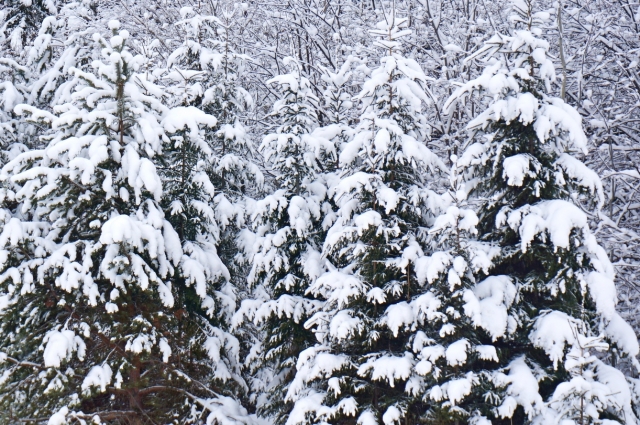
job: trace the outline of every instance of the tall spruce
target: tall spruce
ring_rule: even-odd
[[[237,400],[264,416],[257,422],[428,424],[634,424],[640,403],[636,339],[624,321],[639,330],[640,198],[638,119],[640,19],[635,2],[599,0],[538,0],[537,12],[529,0],[323,1],[252,2],[163,0],[0,0],[0,311],[0,422],[55,425],[98,422],[121,425],[131,422],[207,424],[254,422]],[[119,95],[111,43],[91,37],[116,16],[131,34],[121,55],[132,66]],[[101,244],[117,214],[163,233],[161,238]],[[448,181],[412,159],[407,167],[405,133],[447,160],[452,172]],[[114,244],[130,263],[116,294],[103,266]],[[140,381],[118,366],[135,358],[126,343],[155,332],[156,341],[140,353]],[[173,304],[128,269],[136,255],[144,260],[145,273],[170,288]],[[397,30],[369,33],[388,7],[409,18]],[[384,84],[388,75],[376,68],[380,66],[423,87],[424,97],[408,82]],[[137,316],[167,315],[146,325],[127,319],[132,299]],[[153,173],[138,173],[129,158],[133,150]],[[55,354],[72,330],[71,355]],[[127,397],[139,390],[142,409],[131,409]],[[388,132],[391,159],[379,160],[386,138]],[[165,337],[172,351],[165,364],[160,340]],[[101,294],[91,306],[90,282],[89,275]],[[398,365],[410,365],[391,383],[389,377]],[[96,138],[105,136],[108,159],[100,160],[103,150]],[[353,98],[365,85],[376,94]],[[347,337],[350,323],[363,333]],[[163,190],[148,191],[158,177]],[[365,230],[388,230],[387,238]],[[93,169],[78,164],[92,158]]]
[[[216,117],[219,122],[207,137],[214,154],[210,172],[213,185],[232,203],[241,200],[245,193],[254,193],[260,189],[264,178],[258,167],[253,163],[254,147],[243,122],[253,105],[253,98],[243,86],[247,63],[252,60],[246,55],[238,52],[234,43],[235,19],[243,11],[239,4],[232,6],[224,4],[217,16],[203,4],[200,8],[186,8],[181,12],[182,18],[176,25],[183,31],[185,40],[167,59],[168,74],[163,78],[174,81],[172,92],[179,104],[195,106]]]
[[[295,379],[286,398],[296,402],[286,424],[326,423],[391,424],[401,420],[414,424],[423,409],[405,389],[411,386],[415,357],[410,348],[411,329],[428,318],[436,300],[419,285],[416,275],[416,259],[421,256],[425,233],[435,213],[430,204],[438,199],[430,189],[436,166],[445,167],[427,147],[425,108],[430,104],[426,77],[418,64],[402,55],[400,40],[411,32],[406,27],[408,20],[391,14],[371,32],[383,54],[380,64],[366,81],[358,98],[363,106],[360,122],[351,139],[343,148],[340,155],[341,177],[332,188],[332,194],[339,207],[336,223],[330,228],[324,243],[323,254],[329,261],[328,269],[307,291],[323,302],[323,307],[305,325],[313,329],[318,342],[300,354]],[[408,313],[410,322],[402,323]]]
[[[16,155],[29,149],[30,145],[29,138],[24,137],[24,124],[17,114],[13,110],[15,106],[24,102],[27,95],[27,84],[30,74],[29,69],[8,57],[0,57],[0,164],[4,165]]]
[[[41,25],[37,36],[28,50],[26,63],[31,72],[28,88],[28,94],[25,103],[50,111],[53,106],[68,101],[74,82],[70,69],[75,68],[85,71],[90,71],[92,62],[100,58],[100,48],[92,39],[93,34],[102,30],[103,24],[95,21],[96,15],[91,6],[92,2],[71,2],[65,4],[61,4],[56,15],[45,18]]]
[[[56,26],[56,19],[52,17],[47,17],[47,13],[57,13],[52,1],[46,2],[40,2],[4,1],[0,13],[0,163],[3,165],[18,154],[36,146],[33,126],[28,126],[13,110],[16,105],[29,101],[32,80],[39,77],[39,67],[34,67],[31,59],[37,50],[35,43],[39,47],[47,42]],[[51,59],[51,50],[45,46],[39,59],[44,63]],[[52,7],[48,11],[45,3]]]
[[[605,423],[608,419],[628,424],[638,421],[630,405],[630,390],[621,372],[612,367],[619,356],[630,357],[637,367],[638,342],[632,329],[616,311],[615,273],[604,249],[599,245],[589,227],[589,216],[584,210],[601,208],[604,199],[601,182],[597,174],[585,166],[578,158],[587,152],[587,141],[578,111],[550,92],[556,76],[554,66],[548,56],[549,43],[540,37],[549,13],[534,11],[534,0],[517,0],[512,3],[511,35],[494,35],[471,59],[483,58],[483,74],[460,87],[448,103],[462,99],[476,90],[489,99],[488,107],[469,123],[468,129],[476,135],[462,156],[471,199],[479,203],[479,237],[502,248],[488,279],[502,279],[516,286],[517,294],[511,307],[505,342],[496,347],[500,368],[491,375],[495,388],[486,391],[487,400],[495,405],[489,416],[494,423]]]
[[[67,84],[73,79],[68,71],[73,67],[87,71],[93,59],[99,57],[99,51],[91,40],[91,36],[96,30],[85,22],[90,20],[92,14],[84,4],[76,2],[60,5],[59,11],[54,7],[49,11],[56,14],[49,16],[43,15],[40,23],[33,23],[38,28],[29,28],[30,33],[37,29],[33,36],[28,37],[29,44],[22,46],[19,53],[13,54],[8,51],[0,52],[0,101],[1,105],[0,134],[0,150],[3,157],[0,161],[3,165],[20,153],[32,149],[38,149],[44,146],[40,137],[45,129],[36,123],[30,123],[13,110],[17,104],[26,103],[51,112],[51,107],[64,101],[62,97],[68,96]],[[53,2],[36,2],[22,11],[41,8],[44,3],[52,6]]]
[[[113,34],[108,41],[96,33],[92,39],[102,47],[102,59],[92,62],[93,73],[71,67],[72,79],[69,101],[54,107],[56,115],[27,105],[19,105],[16,111],[50,128],[45,149],[23,153],[3,168],[2,181],[15,183],[19,188],[3,192],[4,213],[2,231],[1,333],[5,336],[0,344],[3,379],[0,390],[3,419],[9,423],[37,418],[58,425],[70,420],[136,424],[198,421],[201,416],[212,422],[230,415],[242,422],[247,413],[227,395],[230,382],[236,379],[238,347],[234,339],[200,317],[186,314],[181,294],[176,290],[178,276],[192,279],[203,308],[212,317],[225,310],[216,303],[212,279],[225,274],[213,257],[206,258],[207,253],[184,249],[181,238],[164,216],[160,203],[164,189],[156,168],[163,141],[178,130],[185,117],[181,110],[170,110],[156,98],[163,91],[138,73],[145,58],[133,55],[126,46],[129,36],[116,20],[108,22]],[[201,115],[189,115],[192,131],[198,133],[198,124],[211,124],[211,118],[196,121]]]

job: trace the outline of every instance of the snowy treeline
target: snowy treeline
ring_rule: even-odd
[[[0,12],[0,424],[206,425],[640,424],[640,291],[636,272],[640,266],[640,113],[640,6],[623,0],[292,0],[288,2],[201,0],[2,0]]]

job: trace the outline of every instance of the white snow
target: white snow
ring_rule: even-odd
[[[78,357],[82,358],[84,355],[85,344],[80,337],[76,336],[72,330],[65,329],[60,331],[54,330],[48,332],[43,341],[46,344],[43,355],[44,365],[47,367],[53,367],[57,368],[61,366],[63,362],[70,360],[71,356],[74,352],[78,352]]]
[[[469,347],[469,343],[468,340],[463,338],[451,344],[446,348],[445,353],[445,357],[448,365],[455,366],[460,366],[465,364],[467,359],[467,351]]]
[[[636,333],[628,322],[621,317],[619,313],[611,315],[604,329],[605,333],[621,350],[623,352],[631,356],[632,360],[640,353],[640,347]],[[638,368],[638,365],[634,364],[634,367]]]
[[[379,423],[374,413],[370,410],[366,410],[358,417],[357,424],[358,425],[379,425]]]
[[[67,406],[64,406],[57,412],[50,417],[47,423],[47,425],[65,425],[68,423],[67,422],[66,418],[69,413],[69,410]]]
[[[503,177],[507,177],[507,184],[511,186],[522,186],[525,177],[534,177],[537,173],[537,167],[530,167],[533,165],[531,156],[527,154],[519,154],[504,159],[503,164]]]
[[[163,362],[167,363],[168,362],[172,352],[171,348],[166,338],[161,338],[159,342],[159,349],[162,354],[162,356]]]
[[[598,208],[601,208],[605,201],[604,191],[601,179],[596,172],[592,170],[579,160],[573,156],[567,153],[562,153],[555,162],[555,166],[563,170],[569,178],[581,186],[588,189],[591,194],[596,196]]]
[[[463,400],[466,396],[470,394],[473,386],[473,374],[468,374],[466,378],[453,379],[444,383],[441,387],[443,393],[450,402],[454,405]]]
[[[564,356],[565,346],[576,344],[576,337],[580,326],[577,320],[560,311],[551,311],[542,315],[537,318],[533,330],[530,335],[530,340],[538,347],[543,348],[545,352],[553,363],[555,368],[563,360]]]
[[[538,382],[533,373],[522,356],[511,362],[508,366],[509,374],[505,375],[501,373],[496,374],[494,379],[498,384],[507,386],[506,391],[507,396],[502,403],[497,409],[499,415],[504,418],[508,418],[512,417],[515,410],[518,405],[522,406],[525,412],[530,418],[543,407],[543,402],[542,398],[539,394],[539,387]]]
[[[329,325],[330,335],[337,340],[345,340],[360,333],[363,327],[361,319],[352,316],[348,310],[341,310],[332,318]]]
[[[411,307],[408,303],[403,301],[399,303],[393,304],[387,307],[383,321],[391,331],[394,337],[398,337],[398,331],[406,326],[414,326],[415,320],[413,309]]]
[[[542,201],[534,205],[527,205],[519,209],[505,213],[501,211],[496,219],[496,223],[499,227],[506,223],[520,234],[522,251],[526,252],[534,238],[541,234],[544,238],[547,234],[554,247],[569,249],[569,237],[572,230],[577,228],[588,234],[588,224],[586,214],[575,205],[567,201],[561,200]]]
[[[111,384],[112,377],[113,375],[111,367],[106,362],[102,365],[96,365],[92,367],[87,375],[83,381],[81,387],[83,391],[90,392],[92,387],[98,387],[100,392],[105,392],[108,385]]]
[[[477,345],[473,348],[477,353],[479,358],[483,360],[489,360],[497,362],[499,361],[495,347],[491,345]]]
[[[395,387],[396,381],[400,381],[407,380],[410,376],[413,365],[412,355],[407,353],[402,357],[384,355],[380,357],[370,358],[365,362],[359,366],[357,373],[361,376],[369,376],[373,380],[385,380],[390,387]]]
[[[331,413],[331,409],[323,404],[324,394],[315,391],[311,391],[306,396],[296,401],[286,420],[285,425],[299,425],[306,424],[309,415],[313,414],[318,417],[321,417]]]
[[[349,363],[348,357],[344,355],[338,355],[330,353],[328,347],[318,346],[320,347],[311,347],[303,351],[299,354],[296,366],[297,371],[296,375],[287,392],[285,400],[295,400],[299,392],[304,389],[309,382],[319,378],[328,378],[332,376],[334,372],[338,371]],[[340,390],[339,384],[335,384],[334,391],[339,394]]]
[[[216,118],[211,115],[205,113],[198,108],[191,106],[187,107],[177,107],[170,110],[162,120],[161,124],[167,133],[173,133],[185,129],[189,131],[191,137],[195,139],[200,137],[199,131],[201,126],[206,126],[212,128],[216,126],[217,122]]]
[[[315,280],[306,291],[316,296],[322,296],[329,304],[338,306],[336,308],[343,308],[352,301],[367,293],[367,286],[357,276],[338,270],[332,270],[325,273]]]
[[[509,319],[508,310],[515,298],[516,294],[516,287],[508,276],[492,276],[475,285],[471,290],[465,290],[463,297],[465,302],[464,307],[465,314],[472,319],[473,324],[478,327],[482,327],[491,335],[494,340],[505,335],[509,324]]]
[[[397,407],[393,406],[389,406],[385,412],[382,417],[383,423],[386,425],[392,425],[401,423],[402,413]]]

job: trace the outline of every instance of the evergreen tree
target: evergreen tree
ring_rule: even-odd
[[[186,123],[197,134],[200,124],[212,123],[202,112],[186,117],[182,110],[170,110],[156,98],[163,92],[138,72],[145,58],[133,55],[126,46],[129,35],[116,20],[108,23],[113,33],[109,42],[96,33],[92,39],[102,47],[102,59],[92,62],[93,73],[71,67],[72,79],[69,101],[54,108],[56,115],[27,105],[19,105],[16,111],[50,127],[45,148],[24,153],[3,168],[2,179],[18,184],[18,190],[3,192],[2,267],[0,332],[5,336],[0,344],[3,380],[0,389],[1,412],[8,423],[34,418],[49,418],[49,423],[62,424],[69,420],[138,424],[153,423],[193,423],[206,414],[209,422],[231,415],[241,422],[248,416],[220,384],[237,379],[238,346],[234,338],[197,316],[186,314],[176,280],[180,278],[192,279],[203,307],[211,317],[225,310],[216,304],[212,281],[225,272],[214,258],[207,258],[207,249],[183,251],[180,236],[165,218],[160,205],[163,186],[155,167],[167,134],[181,131]]]
[[[31,13],[38,10],[38,6],[28,7],[23,4],[19,5],[14,4],[8,5],[0,14],[0,22],[4,19],[4,33],[10,32],[10,47],[0,41],[0,156],[0,163],[3,165],[18,154],[32,147],[33,129],[29,129],[13,110],[15,106],[29,100],[29,88],[34,72],[24,59],[25,53],[29,51],[24,39],[28,36],[24,31],[28,21],[31,26],[28,30],[29,34],[28,41],[32,42],[34,28],[40,28],[41,33],[50,32],[50,28],[55,26],[55,18],[49,17],[42,22],[45,15]]]
[[[339,152],[352,135],[352,131],[349,124],[353,117],[353,103],[348,88],[348,84],[352,76],[351,69],[354,59],[350,56],[335,73],[325,68],[323,70],[322,79],[325,84],[325,89],[323,93],[323,108],[319,109],[323,112],[322,126],[314,130],[312,140],[318,142],[315,147],[318,152],[319,164],[325,173],[333,173],[338,172],[340,166],[339,161]],[[332,148],[327,151],[327,147]]]
[[[495,244],[481,242],[476,239],[478,218],[466,199],[466,183],[457,172],[461,167],[455,155],[451,159],[454,164],[451,173],[451,188],[441,198],[441,212],[429,230],[428,247],[434,250],[428,255],[419,256],[415,261],[416,278],[425,293],[422,297],[429,300],[426,320],[418,321],[408,312],[395,318],[395,327],[405,326],[413,332],[410,347],[415,356],[414,375],[404,388],[413,398],[412,402],[425,407],[415,416],[425,423],[444,424],[466,423],[492,410],[485,397],[487,390],[493,388],[490,376],[498,365],[497,346],[514,323],[507,313],[516,295],[515,285],[503,276],[485,278],[492,266],[492,260],[501,252]]]
[[[212,151],[206,139],[206,129],[217,126],[217,120],[194,106],[172,108],[161,121],[167,137],[164,141],[162,156],[160,160],[159,175],[163,183],[163,198],[161,204],[168,221],[176,231],[182,246],[183,255],[173,281],[180,315],[186,316],[190,325],[195,327],[189,332],[198,333],[198,327],[204,327],[211,336],[209,341],[216,350],[211,352],[213,361],[212,374],[207,377],[207,387],[214,388],[216,393],[239,397],[243,395],[246,385],[240,374],[239,341],[229,331],[230,321],[236,309],[237,290],[231,281],[229,270],[217,253],[222,230],[217,220],[221,213],[232,217],[233,212],[221,211],[221,206],[214,203],[216,191],[207,172],[211,163]],[[198,352],[192,346],[189,351]]]
[[[475,142],[464,153],[465,177],[469,183],[470,197],[479,203],[479,239],[499,245],[501,249],[488,279],[505,279],[516,286],[517,292],[511,311],[504,342],[496,347],[500,367],[490,377],[496,388],[487,390],[486,396],[495,406],[491,415],[493,422],[541,423],[605,423],[608,419],[634,424],[637,420],[630,406],[629,389],[621,372],[605,364],[607,358],[615,364],[616,353],[629,357],[637,366],[638,342],[631,328],[617,313],[613,266],[591,232],[584,208],[601,207],[604,200],[600,178],[576,157],[587,152],[587,139],[583,131],[581,117],[575,109],[550,93],[555,74],[553,63],[548,58],[549,43],[541,38],[542,27],[549,16],[546,12],[534,12],[534,0],[515,0],[512,35],[495,35],[471,58],[486,58],[482,76],[463,85],[452,97],[449,103],[477,90],[491,99],[487,109],[469,123],[468,128],[476,132]],[[591,355],[596,351],[602,352],[596,358]]]
[[[188,173],[195,172],[196,163],[201,176],[210,182],[212,191],[197,209],[209,208],[217,228],[209,234],[215,235],[217,253],[228,270],[236,296],[246,291],[246,264],[242,264],[237,241],[240,230],[246,226],[246,201],[248,197],[257,195],[263,187],[264,176],[254,161],[255,147],[243,123],[244,116],[252,106],[252,98],[242,86],[245,63],[250,58],[235,51],[232,41],[234,18],[240,10],[232,8],[216,18],[205,5],[183,11],[177,26],[184,31],[185,41],[167,58],[167,72],[163,78],[172,82],[168,89],[173,105],[197,108],[216,117],[218,123],[204,129],[197,153],[183,169]],[[173,158],[166,161],[166,167],[175,167]],[[185,174],[183,181],[190,185],[189,179]],[[167,199],[170,204],[174,199],[168,195]],[[178,149],[189,150],[186,146],[182,145]]]
[[[37,36],[28,50],[26,61],[31,73],[28,88],[28,95],[25,103],[50,111],[52,106],[63,103],[68,102],[73,89],[73,76],[69,69],[74,68],[90,72],[92,62],[101,58],[100,46],[92,40],[92,35],[102,29],[95,21],[95,12],[90,6],[91,2],[72,2],[61,5],[57,14],[44,19]]]
[[[300,74],[302,68],[293,58],[285,58],[285,65],[290,67],[290,73],[278,76],[269,81],[280,89],[282,97],[275,102],[271,116],[278,124],[276,132],[265,136],[262,147],[275,175],[276,184],[279,188],[274,193],[255,203],[251,211],[254,233],[245,232],[243,236],[252,266],[248,279],[253,288],[253,297],[244,301],[237,317],[238,322],[249,319],[262,328],[262,342],[258,342],[248,360],[254,374],[255,390],[262,396],[257,401],[259,413],[272,419],[277,423],[286,423],[291,405],[284,397],[294,376],[299,353],[313,343],[313,334],[303,325],[320,304],[306,295],[310,284],[323,269],[319,251],[324,231],[330,225],[331,213],[325,201],[327,190],[319,170],[312,132],[317,125],[316,112],[318,99],[312,94],[309,81]]]
[[[53,104],[63,103],[62,97],[69,94],[65,89],[70,78],[69,69],[75,67],[86,71],[93,59],[98,57],[99,53],[91,41],[91,35],[95,32],[90,25],[77,25],[88,18],[89,11],[83,4],[75,2],[71,4],[62,6],[56,15],[46,17],[38,24],[39,30],[35,38],[29,37],[30,45],[21,47],[19,55],[4,53],[0,59],[0,101],[2,109],[0,123],[0,150],[3,157],[0,161],[3,165],[20,153],[30,149],[43,148],[39,138],[43,130],[39,125],[27,122],[12,109],[21,102],[49,110]],[[62,52],[58,53],[54,47],[59,40],[65,40]],[[39,1],[33,8],[43,4]]]
[[[161,0],[0,0],[0,424],[197,424],[279,423],[509,425],[638,423],[640,372],[636,334],[639,327],[640,191],[638,140],[640,16],[633,2],[542,0],[535,0],[323,1],[254,2]],[[429,165],[443,165],[423,147],[447,157],[451,179],[436,177]],[[113,17],[123,18],[122,31],[93,39]],[[382,15],[388,6],[407,17],[407,21]],[[248,414],[239,401],[264,416],[264,421]]]
[[[351,80],[352,73],[350,69],[355,61],[353,57],[349,57],[335,73],[325,68],[323,70],[322,79],[327,86],[323,93],[324,101],[324,110],[325,119],[323,120],[325,125],[336,124],[341,124],[345,125],[349,123],[350,115],[353,105],[350,93],[349,93],[347,83]]]
[[[213,185],[232,203],[242,199],[245,193],[251,189],[252,182],[254,191],[262,186],[263,175],[252,160],[253,146],[242,121],[243,116],[253,105],[252,97],[242,85],[249,56],[236,52],[232,38],[236,15],[241,13],[237,5],[224,10],[219,16],[214,16],[212,11],[206,11],[204,5],[197,9],[189,8],[182,13],[183,19],[176,24],[184,30],[185,41],[170,56],[167,61],[168,73],[166,77],[177,82],[172,90],[179,104],[195,106],[218,119],[218,124],[208,137],[210,146],[214,153],[212,166],[210,171]]]
[[[323,307],[305,324],[314,330],[318,343],[299,354],[296,377],[286,397],[296,403],[286,424],[327,423],[390,424],[400,422],[415,423],[422,409],[405,389],[412,387],[415,356],[410,350],[411,330],[428,318],[437,300],[423,290],[416,279],[416,260],[421,256],[425,233],[436,211],[430,206],[438,197],[429,189],[435,166],[444,167],[440,160],[426,147],[426,119],[423,108],[430,103],[426,93],[428,80],[416,62],[401,55],[400,39],[411,32],[405,29],[408,19],[390,15],[372,31],[385,55],[364,85],[359,97],[363,106],[360,122],[351,140],[343,147],[340,157],[342,176],[331,190],[339,207],[337,220],[327,233],[322,254],[330,260],[327,271],[312,284],[308,291],[323,302]]]
[[[225,309],[222,323],[216,317],[213,322],[227,330],[228,315],[235,313],[238,300],[246,297],[248,291],[246,277],[250,264],[244,257],[238,244],[239,233],[247,226],[247,202],[261,193],[265,177],[254,161],[256,154],[253,141],[243,123],[253,104],[252,98],[242,86],[246,64],[251,59],[235,50],[233,35],[237,25],[237,15],[242,12],[238,5],[228,8],[222,4],[223,13],[216,13],[211,4],[200,4],[196,7],[183,9],[177,26],[185,39],[167,59],[167,69],[163,78],[172,83],[168,88],[172,104],[189,109],[195,107],[216,117],[217,123],[202,129],[196,141],[185,133],[172,140],[173,146],[164,151],[173,153],[171,158],[165,157],[165,170],[174,174],[174,191],[166,196],[165,209],[172,220],[180,221],[188,227],[209,226],[208,241],[229,274],[219,292]],[[258,338],[255,328],[244,326],[234,329],[244,356]],[[192,204],[190,213],[175,201],[185,198],[187,192],[193,193],[187,196]]]
[[[25,101],[26,83],[29,76],[29,72],[28,68],[7,57],[1,57],[0,62],[0,163],[3,165],[18,154],[28,149],[28,141],[26,141],[19,129],[23,128],[21,121],[13,110],[15,106]]]
[[[54,15],[57,13],[56,2],[53,0],[3,0],[0,9],[0,53],[4,56],[16,58],[23,56],[31,42],[37,35],[43,20],[49,15]]]

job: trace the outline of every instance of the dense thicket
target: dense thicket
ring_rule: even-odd
[[[640,7],[625,0],[294,0],[286,2],[183,0],[1,0],[0,5],[0,423],[206,424],[576,424],[639,423],[640,391],[638,352],[640,239],[640,79]]]

